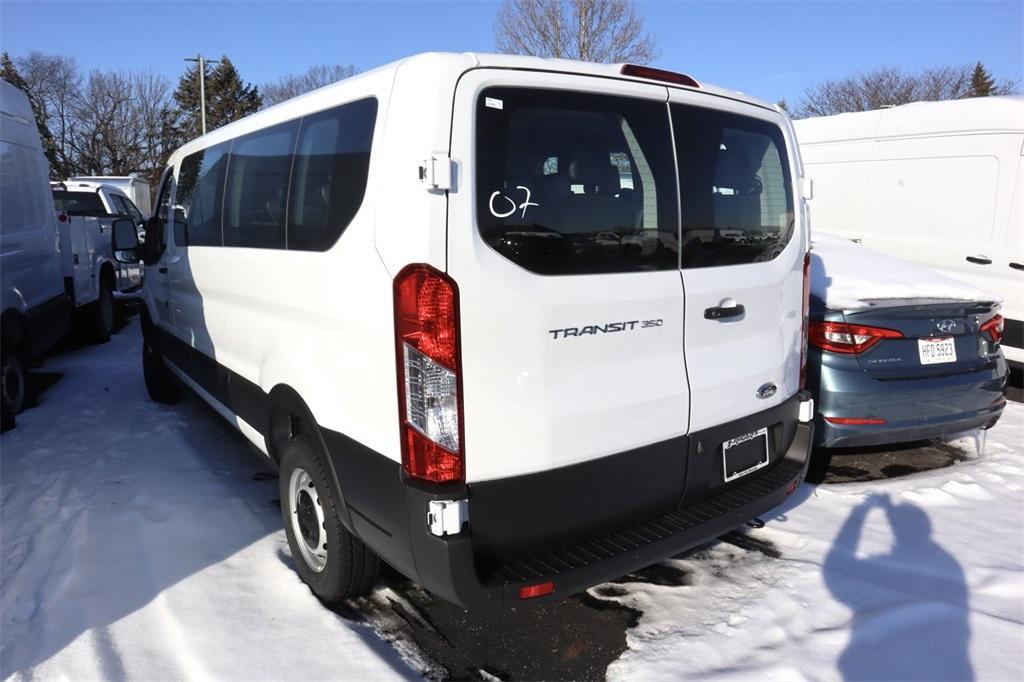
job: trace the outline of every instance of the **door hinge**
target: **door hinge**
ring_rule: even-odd
[[[453,161],[445,153],[433,153],[419,166],[419,178],[427,187],[428,191],[445,191],[452,190],[455,177],[455,170]]]
[[[427,522],[430,532],[436,536],[454,535],[460,533],[464,524],[468,522],[468,500],[433,500],[428,503]]]

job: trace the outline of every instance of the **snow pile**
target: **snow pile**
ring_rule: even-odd
[[[870,307],[874,301],[890,299],[929,299],[1001,301],[1001,297],[981,290],[913,263],[885,255],[841,237],[815,231],[812,238],[811,259],[811,295],[824,302],[827,307],[838,310]]]
[[[173,408],[150,403],[141,378],[141,342],[136,321],[107,344],[48,361],[46,371],[64,371],[64,377],[43,396],[41,405],[18,416],[18,426],[1,437],[0,514],[2,550],[0,585],[0,675],[34,679],[368,679],[415,678],[419,675],[369,627],[346,621],[319,604],[293,570],[281,524],[276,477],[238,436],[190,399]]]
[[[1024,659],[1020,655],[1024,626],[1024,405],[1010,402],[1001,422],[988,435],[983,456],[951,467],[893,480],[813,487],[805,484],[784,507],[768,518],[765,529],[749,532],[749,550],[722,542],[668,564],[687,574],[689,585],[681,588],[632,583],[617,601],[645,612],[638,626],[627,634],[630,651],[608,668],[610,679],[875,679],[906,680],[1024,679]],[[978,452],[975,436],[955,443],[969,452]]]

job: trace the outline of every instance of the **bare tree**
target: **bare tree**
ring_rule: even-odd
[[[654,38],[644,29],[643,20],[630,0],[503,0],[495,20],[495,44],[498,51],[506,53],[572,59],[602,63],[630,62],[635,63],[647,63],[658,57]]]
[[[81,94],[81,76],[74,58],[60,55],[50,55],[35,51],[17,60],[19,70],[24,76],[29,88],[45,110],[48,125],[55,146],[52,172],[57,178],[67,178],[78,170],[74,150],[74,144],[77,133],[77,122],[74,111]]]
[[[74,111],[78,129],[75,145],[77,161],[81,171],[99,175],[123,175],[133,172],[141,172],[154,183],[171,149],[169,103],[170,83],[166,78],[149,72],[105,72],[93,71],[88,77]]]
[[[267,107],[344,79],[354,75],[357,71],[353,65],[331,65],[323,64],[310,67],[304,74],[294,74],[283,76],[275,82],[263,85],[260,89],[263,96],[263,106]]]
[[[837,80],[830,80],[809,88],[795,112],[796,117],[824,116],[847,112],[866,111],[918,101],[933,101],[957,99],[973,96],[972,83],[972,66],[953,67],[947,66],[927,69],[916,73],[909,73],[899,68],[887,67]],[[1004,82],[997,90],[998,94],[1012,94],[1017,87],[1011,82]]]

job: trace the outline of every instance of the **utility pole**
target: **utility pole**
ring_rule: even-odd
[[[198,64],[200,88],[201,116],[201,131],[204,136],[206,133],[206,115],[205,92],[205,65],[219,63],[219,60],[206,60],[202,55],[197,53],[196,58],[186,58],[185,61],[190,62],[195,62]]]

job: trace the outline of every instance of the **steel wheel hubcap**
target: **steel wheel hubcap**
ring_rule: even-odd
[[[288,490],[288,506],[292,527],[292,532],[302,558],[308,567],[315,572],[321,572],[327,564],[327,546],[324,511],[316,488],[309,474],[303,469],[298,467],[291,472]]]

